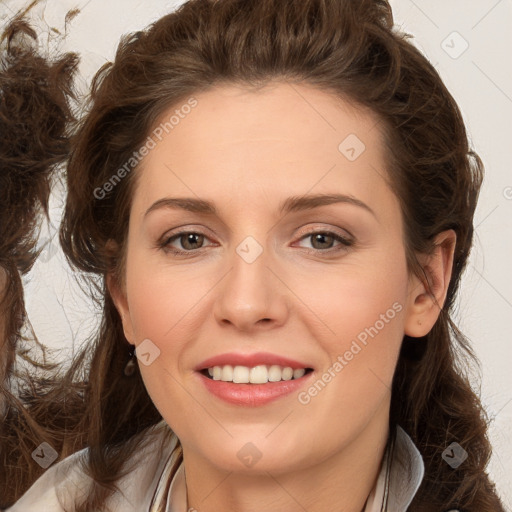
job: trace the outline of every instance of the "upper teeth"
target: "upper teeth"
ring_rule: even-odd
[[[215,380],[238,383],[246,383],[263,384],[269,382],[285,381],[302,377],[306,371],[304,368],[295,370],[290,367],[282,367],[278,365],[270,365],[272,366],[261,365],[253,367],[224,365],[225,366],[216,366],[208,368],[209,375]]]

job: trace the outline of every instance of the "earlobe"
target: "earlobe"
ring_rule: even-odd
[[[410,281],[409,288],[409,301],[405,327],[405,334],[411,337],[423,337],[431,330],[437,320],[445,301],[452,272],[454,253],[456,242],[456,233],[450,229],[437,235],[434,249],[430,255],[420,255],[419,259],[423,269],[423,277],[413,276]]]
[[[133,329],[126,295],[119,284],[117,279],[113,274],[109,273],[106,277],[106,282],[107,288],[117,310],[121,318],[125,337],[130,344],[134,345]]]

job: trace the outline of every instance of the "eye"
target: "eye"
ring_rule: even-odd
[[[204,240],[207,239],[206,235],[198,232],[184,231],[175,234],[170,237],[167,237],[159,244],[161,248],[172,253],[179,254],[190,254],[202,248]],[[181,247],[176,248],[172,243],[178,242]]]
[[[315,231],[306,234],[299,239],[302,240],[311,239],[311,245],[313,250],[327,252],[325,251],[330,251],[344,250],[353,245],[354,242],[348,238],[330,231]],[[333,246],[334,242],[338,242],[338,246]]]

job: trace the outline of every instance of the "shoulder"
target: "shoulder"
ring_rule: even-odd
[[[66,458],[48,469],[13,506],[7,509],[6,512],[28,512],[37,511],[60,512],[70,508],[70,498],[69,493],[65,490],[73,488],[74,497],[78,498],[87,488],[90,479],[85,474],[82,469],[82,462],[85,458],[88,450],[84,449]]]
[[[74,509],[74,504],[85,498],[93,480],[86,474],[85,469],[88,453],[88,449],[84,449],[70,456],[51,467],[41,476],[13,506],[9,508],[4,512],[68,512]],[[151,490],[155,486],[165,459],[163,455],[172,451],[176,444],[176,440],[168,426],[162,422],[144,432],[144,438],[133,459],[129,461],[131,470],[116,483],[121,492],[115,494],[109,499],[108,504],[111,510],[138,511],[144,508]]]

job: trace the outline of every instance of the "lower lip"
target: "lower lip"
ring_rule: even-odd
[[[271,382],[264,384],[239,384],[211,379],[198,372],[198,374],[208,391],[212,394],[228,403],[241,406],[255,407],[265,405],[290,394],[301,388],[310,378],[313,372],[312,371],[300,378],[287,381]]]

